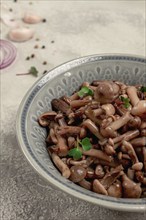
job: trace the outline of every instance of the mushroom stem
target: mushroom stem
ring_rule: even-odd
[[[71,101],[79,99],[78,92],[75,93],[68,98],[71,100]]]
[[[146,127],[146,121],[143,121],[141,124],[140,129],[145,129]]]
[[[83,151],[83,154],[88,156],[95,157],[99,159],[100,159],[110,162],[112,161],[112,158],[103,152],[103,151],[95,149],[91,149],[87,151]]]
[[[133,162],[133,164],[140,162],[139,161],[134,149],[132,145],[130,145],[132,144],[126,141],[123,141],[123,144],[122,149],[124,149],[128,154]]]
[[[142,170],[143,166],[143,163],[142,162],[139,162],[135,163],[132,167],[132,169],[138,171]]]
[[[79,108],[86,105],[90,102],[91,102],[91,100],[87,100],[83,99],[85,100],[74,100],[70,102],[71,109],[72,108]]]
[[[137,138],[136,138],[130,141],[130,142],[134,148],[137,147],[145,147],[146,145],[146,137],[139,137]]]
[[[50,132],[46,140],[48,143],[50,142],[54,142],[52,143],[56,144],[58,143],[58,141],[56,137],[55,132],[53,128],[52,129],[51,127]]]
[[[135,171],[133,169],[129,168],[128,168],[127,172],[127,176],[132,180],[134,179]]]
[[[98,117],[99,116],[104,112],[103,109],[99,108],[94,110],[93,111],[95,116]]]
[[[56,120],[60,126],[60,127],[65,126],[67,126],[67,124],[63,115],[63,114],[58,115],[60,114],[58,114],[55,119],[56,119]]]
[[[146,173],[146,147],[143,147],[143,158],[144,170]]]
[[[84,121],[82,125],[83,126],[84,126],[90,130],[92,134],[93,133],[99,140],[103,140],[104,139],[101,135],[97,127],[94,123],[95,122],[93,122],[89,119],[88,119]]]
[[[119,137],[112,138],[114,139],[109,138],[109,141],[108,141],[110,145],[113,145],[117,143],[122,141],[123,139],[127,141],[128,141],[136,137],[140,134],[139,130],[138,129],[136,130],[129,131],[123,134],[118,136]]]
[[[51,101],[52,107],[56,110],[63,112],[61,113],[69,114],[71,111],[70,106],[64,101],[60,99],[54,99]]]
[[[130,99],[132,105],[135,106],[140,100],[137,94],[137,89],[133,86],[131,86],[127,88],[127,93]]]
[[[101,184],[105,187],[103,188],[108,189],[115,181],[121,174],[121,172],[123,169],[122,165],[119,165],[119,166],[113,169],[109,172],[105,174],[105,175],[101,181]]]
[[[110,128],[115,131],[116,130],[117,130],[126,124],[127,124],[127,123],[131,118],[131,116],[129,112],[125,112],[127,113],[115,121],[110,124]]]
[[[63,126],[56,132],[60,135],[63,135],[68,136],[68,135],[70,136],[74,136],[75,134],[75,136],[79,134],[80,134],[81,130],[81,127],[75,126]]]
[[[131,114],[135,116],[139,116],[144,119],[146,119],[146,100],[142,100],[140,101],[132,108],[131,113]]]
[[[59,149],[58,155],[61,156],[66,156],[68,151],[68,147],[66,143],[66,139],[61,136],[58,134],[56,136],[58,141],[57,146]]]
[[[96,117],[97,115],[95,113],[96,110],[92,110],[89,106],[85,111],[85,115],[91,120],[94,121],[95,124],[100,125],[101,123],[101,119],[100,119]],[[100,108],[100,110],[101,110],[101,109]]]
[[[113,160],[109,162],[105,160],[100,159],[96,159],[94,162],[95,164],[104,165],[102,166],[116,167],[119,165],[119,161]]]
[[[146,138],[146,129],[142,129],[141,132],[141,136],[145,136]]]
[[[69,158],[69,165],[74,165],[75,166],[79,165],[85,167],[83,166],[87,164],[87,161],[85,160],[79,160],[81,161],[74,160]]]
[[[127,124],[127,123],[131,118],[131,116],[129,112],[125,112],[127,113],[115,121],[113,122],[108,126],[104,129],[102,128],[104,127],[101,127],[101,131],[100,129],[102,135],[105,137],[110,137],[114,138],[118,136],[117,131],[115,130],[117,130],[126,124]]]
[[[86,179],[82,179],[79,183],[78,181],[78,184],[88,190],[91,190],[91,182],[87,181]]]
[[[61,172],[63,177],[68,178],[69,178],[71,174],[70,170],[67,165],[63,162],[57,154],[53,153],[51,155],[53,161],[56,166],[60,171]]]

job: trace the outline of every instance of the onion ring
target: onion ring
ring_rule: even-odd
[[[17,53],[16,47],[10,42],[6,40],[0,40],[0,69],[2,69],[7,67],[15,60]]]

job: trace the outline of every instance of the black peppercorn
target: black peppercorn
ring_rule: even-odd
[[[43,19],[42,22],[45,23],[46,21],[46,19]]]
[[[31,58],[28,56],[27,55],[26,60],[29,60]]]

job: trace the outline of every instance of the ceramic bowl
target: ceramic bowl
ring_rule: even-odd
[[[45,144],[46,132],[44,128],[40,127],[37,121],[40,114],[51,109],[51,105],[50,103],[53,98],[58,98],[66,94],[70,95],[77,89],[78,89],[82,82],[86,81],[91,82],[96,79],[101,80],[116,80],[131,84],[146,84],[146,59],[141,57],[126,55],[117,55],[93,55],[76,59],[63,64],[52,70],[38,80],[26,94],[21,104],[18,112],[16,129],[18,141],[24,154],[34,169],[50,183],[62,190],[80,199],[102,206],[112,209],[126,211],[146,211],[146,199],[119,199],[97,194],[87,190],[75,184],[67,179],[63,178],[52,162],[46,150]]]

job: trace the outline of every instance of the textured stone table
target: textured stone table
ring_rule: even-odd
[[[10,14],[23,25],[31,28],[35,30],[35,35],[33,39],[23,43],[15,43],[18,53],[16,61],[9,67],[1,71],[1,160],[0,164],[1,168],[1,185],[0,189],[1,197],[1,219],[4,220],[95,220],[130,220],[144,220],[146,217],[146,213],[127,213],[109,210],[72,197],[58,189],[56,189],[38,175],[34,171],[30,165],[26,160],[17,144],[15,126],[17,110],[22,99],[26,92],[37,79],[43,74],[44,70],[48,70],[62,63],[75,58],[91,54],[108,53],[124,53],[141,55],[145,55],[145,40],[144,36],[145,32],[145,12],[144,1],[139,0],[135,1],[130,0],[124,1],[56,1],[23,1],[19,0],[16,2],[7,0],[1,1],[2,5],[1,9],[3,15]],[[47,20],[47,22],[34,25],[24,25],[21,19],[23,15],[26,11],[33,11]],[[39,76],[36,78],[30,75],[26,76],[16,76],[17,73],[26,73],[31,66],[35,66],[39,71]],[[6,39],[9,27],[1,23],[2,34],[1,32],[2,39]],[[26,62],[25,58],[34,53],[35,57]],[[40,47],[37,49],[33,49],[36,44]],[[47,60],[47,65],[41,64]],[[41,41],[36,41],[37,37]],[[40,48],[45,45],[45,49]]]

